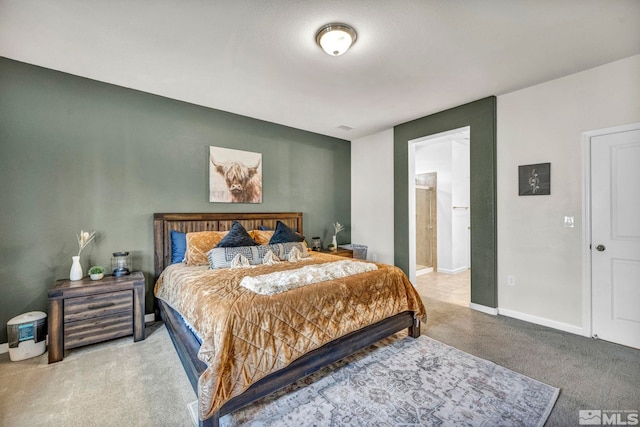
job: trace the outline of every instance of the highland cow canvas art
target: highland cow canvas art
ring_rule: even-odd
[[[209,198],[209,202],[236,203],[262,203],[262,154],[253,152],[211,146],[209,156],[210,173]]]

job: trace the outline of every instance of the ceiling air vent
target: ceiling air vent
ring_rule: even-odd
[[[346,131],[349,131],[353,129],[352,127],[345,125],[341,125],[336,128]]]

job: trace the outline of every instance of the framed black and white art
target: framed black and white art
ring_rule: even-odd
[[[542,163],[538,164],[524,165],[519,166],[519,196],[538,195],[550,195],[550,163]]]

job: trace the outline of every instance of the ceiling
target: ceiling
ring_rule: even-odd
[[[314,1],[292,0],[138,0],[0,0],[0,56],[92,79],[351,141],[411,120],[491,95],[500,95],[640,53],[640,0],[332,0]],[[324,53],[315,43],[315,33],[325,23],[346,22],[358,31],[358,40],[346,54],[335,58]]]

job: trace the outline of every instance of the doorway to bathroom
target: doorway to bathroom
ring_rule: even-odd
[[[470,159],[469,155],[470,127],[464,127],[410,141],[412,147],[413,179],[414,188],[408,191],[415,196],[411,204],[416,213],[409,216],[415,220],[414,228],[414,254],[416,286],[423,290],[423,295],[449,302],[467,306],[470,302],[470,268],[471,264],[470,237]]]

